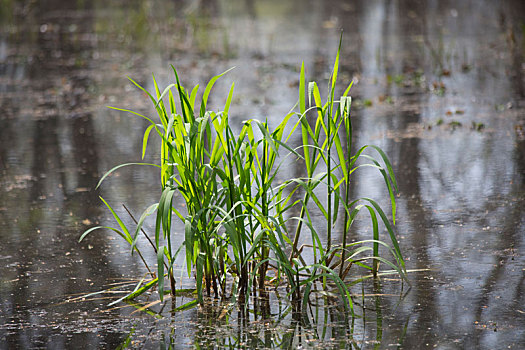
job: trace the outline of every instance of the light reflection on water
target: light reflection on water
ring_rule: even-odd
[[[135,323],[137,343],[156,348],[162,337],[146,336],[155,323],[145,314],[129,316],[129,309],[100,313],[108,302],[98,301],[55,306],[67,296],[98,289],[123,277],[138,278],[145,272],[139,261],[129,256],[128,248],[109,233],[100,232],[79,245],[76,239],[87,226],[112,222],[98,199],[99,194],[115,205],[123,202],[138,214],[157,196],[156,174],[145,168],[129,168],[108,179],[99,191],[92,190],[103,172],[118,163],[139,159],[144,122],[104,107],[111,105],[149,112],[149,103],[124,80],[127,75],[151,88],[150,72],[154,72],[163,86],[170,80],[168,65],[173,62],[187,83],[200,83],[233,66],[237,67],[216,86],[211,104],[220,109],[232,81],[237,82],[233,109],[235,121],[268,116],[273,124],[296,102],[299,64],[304,60],[309,78],[325,81],[337,46],[339,28],[345,29],[341,77],[358,82],[353,88],[356,144],[374,143],[385,149],[394,164],[400,188],[397,228],[409,269],[432,269],[411,274],[413,287],[401,302],[397,297],[367,298],[367,320],[353,330],[371,347],[377,338],[383,348],[401,341],[403,348],[517,348],[525,342],[524,271],[525,220],[522,209],[525,198],[524,77],[523,4],[519,1],[477,3],[465,2],[374,1],[349,4],[345,2],[209,1],[175,3],[160,1],[133,2],[111,6],[101,2],[74,3],[57,1],[5,3],[0,19],[0,189],[0,347],[69,348],[78,343],[113,348],[123,341]],[[210,327],[210,315],[191,310],[161,321],[153,334],[183,329],[181,344],[229,336],[238,331],[235,327],[195,336],[195,329]],[[354,193],[382,199],[384,191],[374,177],[360,176],[354,184]],[[399,283],[382,281],[382,293],[399,295]],[[368,238],[364,221],[357,232],[354,238]],[[289,331],[277,325],[272,336],[281,337]],[[288,176],[300,176],[297,169],[290,167]],[[367,284],[365,293],[373,293],[373,287]]]

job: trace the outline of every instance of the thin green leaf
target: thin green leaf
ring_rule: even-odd
[[[158,275],[158,290],[159,296],[161,301],[163,301],[164,291],[164,247],[160,247],[157,252],[157,257]]]
[[[98,188],[105,178],[115,171],[116,170],[123,167],[131,165],[136,165],[153,166],[159,168],[160,168],[160,166],[156,164],[148,163],[124,163],[126,164],[121,164],[114,167],[105,173],[101,179],[99,181],[95,189],[99,189]]]

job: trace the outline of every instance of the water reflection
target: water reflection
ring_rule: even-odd
[[[95,322],[89,325],[89,319],[81,309],[52,307],[67,295],[75,294],[93,284],[104,284],[108,282],[98,271],[118,273],[107,267],[109,257],[103,254],[109,244],[100,239],[97,243],[102,250],[95,253],[78,245],[77,234],[82,221],[96,220],[98,213],[96,193],[92,191],[99,175],[97,150],[90,107],[91,102],[87,89],[91,81],[83,57],[91,52],[92,46],[89,41],[79,40],[79,33],[86,33],[92,30],[92,20],[88,15],[77,19],[71,11],[90,11],[87,7],[78,7],[70,2],[54,2],[26,4],[30,9],[17,9],[13,12],[25,11],[31,22],[23,22],[13,35],[27,38],[20,49],[7,40],[8,51],[3,78],[3,105],[13,106],[2,123],[2,131],[11,133],[2,136],[3,187],[2,238],[7,241],[0,254],[4,264],[2,268],[1,305],[2,343],[16,347],[42,347],[67,348],[76,343],[107,344],[115,343],[114,332],[107,332]],[[84,325],[84,331],[73,331],[80,325]],[[98,306],[91,304],[91,311]],[[77,318],[67,319],[76,314]]]
[[[154,349],[161,343],[190,345],[196,341],[212,348],[217,340],[225,346],[288,346],[330,343],[334,337],[338,346],[381,347],[399,343],[404,348],[517,348],[525,342],[521,325],[525,323],[524,219],[525,181],[523,34],[524,2],[418,1],[307,2],[295,1],[135,1],[124,3],[49,1],[1,2],[0,29],[0,240],[0,347],[67,348],[79,343],[113,348],[125,340],[134,324],[139,343]],[[341,80],[357,80],[353,88],[356,146],[371,142],[383,148],[393,161],[400,186],[398,230],[410,269],[431,269],[411,274],[413,289],[400,301],[398,282],[388,280],[356,288],[355,294],[378,295],[365,300],[365,322],[327,330],[309,328],[291,316],[278,323],[273,310],[270,317],[236,316],[241,324],[217,322],[221,315],[192,310],[172,316],[163,308],[164,321],[155,324],[145,315],[129,317],[129,309],[98,313],[106,304],[105,300],[54,306],[68,295],[95,290],[123,276],[138,277],[146,271],[112,235],[101,233],[79,245],[76,240],[84,228],[97,222],[110,223],[100,206],[99,193],[116,206],[123,202],[139,214],[157,195],[156,175],[146,169],[127,169],[108,179],[99,192],[92,190],[102,172],[121,162],[138,160],[144,123],[103,107],[108,104],[150,113],[148,102],[125,82],[127,74],[148,87],[152,71],[164,86],[168,81],[168,63],[174,63],[189,83],[200,83],[232,66],[238,67],[217,85],[211,103],[220,109],[232,80],[236,81],[235,120],[269,117],[272,124],[296,102],[298,65],[304,59],[309,79],[323,81],[331,66],[340,27],[345,30]],[[352,183],[355,196],[366,194],[380,199],[384,190],[365,172]],[[369,229],[364,222],[351,233],[354,239],[369,238]],[[325,318],[337,324],[339,315],[328,308]],[[297,167],[290,166],[284,177],[301,176]]]
[[[208,300],[203,308],[192,310],[193,316],[178,315],[179,320],[175,322],[160,318],[150,329],[139,327],[140,321],[134,323],[134,327],[121,344],[135,342],[133,347],[148,348],[155,344],[166,348],[196,344],[201,348],[209,349],[220,348],[269,348],[288,349],[325,347],[347,349],[375,347],[379,348],[384,342],[382,330],[383,321],[381,287],[377,281],[373,286],[374,294],[358,298],[360,302],[355,305],[355,317],[342,313],[332,298],[320,295],[314,298],[307,314],[293,313],[293,307],[288,303],[264,302],[264,300],[255,300],[255,304],[262,302],[267,306],[265,310],[251,304],[245,309],[237,310],[232,304]],[[397,344],[404,336],[403,330],[397,334],[389,333],[394,338],[389,340]],[[365,335],[368,325],[372,325],[372,336]],[[151,315],[163,312],[159,310],[146,309]],[[171,306],[179,305],[184,301],[175,301]],[[365,303],[367,312],[363,307]]]

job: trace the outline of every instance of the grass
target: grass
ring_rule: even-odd
[[[156,168],[159,173],[161,195],[158,201],[144,210],[133,230],[127,227],[109,203],[102,199],[117,221],[118,228],[96,226],[84,232],[80,240],[95,230],[105,228],[114,231],[129,243],[132,254],[136,252],[147,267],[150,276],[141,280],[132,292],[114,302],[132,299],[155,287],[162,302],[166,293],[177,294],[174,272],[174,262],[179,254],[185,254],[188,276],[195,276],[196,300],[178,307],[182,309],[204,302],[204,296],[232,300],[243,304],[252,296],[267,295],[269,286],[284,283],[288,286],[288,295],[298,310],[307,308],[312,296],[320,291],[336,292],[346,311],[353,312],[349,278],[353,266],[369,270],[372,276],[377,276],[380,262],[389,267],[406,280],[405,264],[394,231],[396,206],[395,193],[397,186],[392,167],[385,153],[374,145],[363,145],[353,155],[352,135],[350,84],[339,98],[335,95],[339,61],[339,48],[329,84],[326,102],[322,100],[318,85],[314,81],[306,84],[304,63],[301,68],[298,104],[286,115],[275,129],[270,128],[268,122],[254,119],[244,121],[238,135],[231,129],[229,116],[234,87],[233,83],[223,109],[219,111],[208,110],[207,102],[213,86],[226,72],[212,78],[198,100],[198,85],[190,90],[182,87],[177,70],[172,66],[174,82],[161,91],[153,77],[155,90],[150,93],[130,78],[132,83],[148,95],[158,115],[155,119],[126,109],[114,108],[145,119],[150,123],[143,135],[142,160],[145,156],[149,138],[155,134],[161,141],[160,164],[132,163],[118,165],[104,175],[98,185],[112,172],[126,165],[142,165]],[[370,198],[352,198],[350,187],[353,173],[363,167],[372,167],[381,174],[391,203],[392,223],[377,202]],[[352,225],[362,210],[369,215],[373,236],[368,240],[350,243]],[[282,163],[292,161],[304,165],[304,176],[277,183]],[[156,269],[150,269],[137,243],[140,234],[145,235],[156,255]],[[143,230],[143,224],[150,215],[156,218],[155,232],[150,235]],[[172,229],[184,227],[184,242],[174,242]],[[180,211],[173,203],[176,194],[185,200],[184,211]],[[320,212],[325,222],[324,228],[317,226],[311,217]],[[299,147],[292,149],[287,142],[296,135],[303,141]],[[342,221],[342,243],[334,235],[334,228]],[[379,234],[386,231],[385,239]],[[305,240],[310,243],[299,246]]]

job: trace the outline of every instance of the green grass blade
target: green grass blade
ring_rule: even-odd
[[[371,203],[374,208],[381,218],[388,232],[393,245],[396,256],[398,263],[404,271],[405,267],[405,263],[403,259],[400,247],[392,227],[388,219],[383,211],[379,205],[373,200],[369,198],[363,197],[362,199],[367,201]]]
[[[381,156],[386,166],[392,182],[396,191],[398,191],[398,186],[394,175],[393,168],[389,160],[389,159],[382,149],[374,145],[370,145],[369,147],[371,147],[375,149]]]
[[[117,166],[114,167],[105,173],[101,179],[99,181],[95,189],[96,189],[100,186],[104,179],[116,170],[123,167],[131,165],[135,165],[152,166],[160,168],[157,164],[147,163],[124,163],[126,164],[121,164]]]
[[[155,203],[146,209],[142,214],[137,224],[137,226],[133,237],[132,246],[131,248],[133,252],[133,250],[136,244],[138,237],[138,235],[141,229],[146,218],[154,212],[158,207],[158,203]]]
[[[227,99],[225,105],[224,111],[227,115],[229,112],[229,110],[233,96],[233,93],[235,84],[233,82],[232,84],[229,91]]]
[[[144,134],[143,139],[142,156],[141,159],[144,159],[146,151],[149,135],[151,131],[155,126],[156,125],[151,125],[145,130]]]
[[[160,246],[157,252],[157,263],[158,271],[157,275],[158,281],[158,290],[159,296],[161,301],[163,301],[164,291],[164,247]]]
[[[79,239],[79,243],[80,242],[89,234],[94,231],[98,229],[108,229],[116,233],[124,239],[130,244],[132,243],[131,240],[129,240],[128,236],[122,232],[114,228],[105,226],[97,226],[87,230],[83,233]]]
[[[174,311],[179,312],[177,311],[182,311],[190,309],[198,305],[198,300],[193,300],[186,303],[175,308],[174,307]]]
[[[199,88],[199,84],[197,84],[192,90],[190,96],[190,103],[192,110],[195,110],[195,102],[197,93]]]
[[[142,294],[157,284],[157,278],[155,278],[143,286],[137,289],[137,288],[132,292],[121,298],[108,304],[108,306],[112,306],[120,302],[125,300],[129,300],[133,299]]]
[[[192,226],[191,222],[189,218],[186,218],[184,222],[185,224],[185,240],[184,242],[186,254],[186,260],[187,270],[188,276],[191,276],[191,270],[193,259],[194,240],[193,235]]]
[[[132,244],[132,238],[127,228],[124,224],[120,218],[113,209],[103,198],[99,196],[100,200],[101,199],[111,212],[118,223],[121,229],[125,236],[126,237],[124,237],[129,244]]]
[[[205,89],[202,99],[201,106],[201,111],[200,109],[201,116],[203,116],[206,110],[207,101],[211,90],[217,79],[218,79],[233,69],[235,68],[233,67],[220,74],[215,76],[210,80]]]
[[[78,242],[80,242],[88,235],[92,232],[98,229],[108,228],[109,230],[109,227],[101,226],[95,226],[97,227],[93,227],[83,232],[83,233],[79,239]]]
[[[371,206],[367,205],[366,206],[366,207],[369,211],[372,222],[373,230],[373,239],[376,241],[379,241],[379,235],[378,222],[377,217],[374,210]],[[375,258],[379,257],[379,244],[375,241],[373,244],[373,257]],[[377,275],[378,269],[378,260],[373,260],[373,271],[374,275]]]
[[[176,84],[171,84],[167,86],[163,91],[157,98],[157,102],[155,106],[156,109],[161,103],[166,94],[174,87],[176,87]],[[156,88],[157,89],[158,89],[157,85]],[[156,86],[156,81],[155,84]]]

